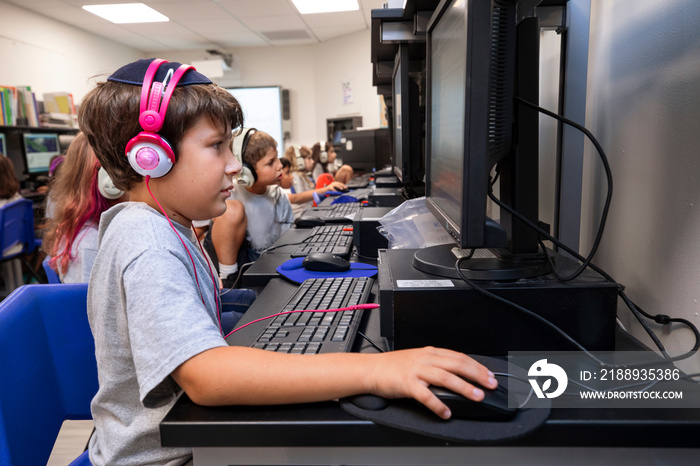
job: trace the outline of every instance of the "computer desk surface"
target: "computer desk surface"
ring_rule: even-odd
[[[241,285],[246,288],[251,288],[260,291],[264,288],[271,279],[280,277],[277,268],[291,258],[291,254],[294,252],[298,245],[306,239],[312,230],[311,228],[291,228],[284,233],[272,246],[274,249],[264,253],[251,265],[244,270],[241,279]],[[352,252],[349,260],[352,262],[363,262],[376,265],[376,258],[361,258]]]
[[[543,427],[524,439],[495,446],[467,446],[380,425],[347,414],[335,401],[292,405],[247,407],[243,406],[205,407],[195,404],[184,394],[161,422],[161,442],[166,447],[193,447],[196,464],[463,464],[464,457],[476,462],[487,461],[491,464],[514,464],[526,458],[542,464],[591,464],[573,461],[572,448],[586,448],[585,460],[614,459],[614,464],[648,464],[652,457],[663,463],[690,464],[700,456],[697,439],[700,435],[700,409],[554,409]],[[296,286],[282,279],[272,279],[252,306],[262,306],[271,313],[277,312],[295,290]],[[365,315],[365,332],[373,341],[383,344],[379,332],[379,313],[375,309]],[[625,332],[617,331],[617,350],[641,350],[647,348]],[[359,351],[376,352],[370,345],[362,340]]]

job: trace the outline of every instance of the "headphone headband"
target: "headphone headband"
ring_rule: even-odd
[[[126,154],[132,167],[140,175],[155,178],[163,176],[169,172],[175,162],[175,154],[169,142],[157,134],[162,128],[169,103],[173,93],[181,79],[188,70],[195,69],[190,65],[182,64],[174,71],[170,68],[162,82],[153,82],[160,66],[169,62],[162,59],[154,59],[149,65],[144,76],[141,93],[139,123],[144,130],[128,142],[126,148]]]

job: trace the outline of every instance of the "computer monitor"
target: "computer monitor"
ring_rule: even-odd
[[[52,157],[60,154],[60,147],[59,138],[56,133],[23,133],[25,164],[28,175],[48,174]]]
[[[408,44],[400,44],[396,56],[392,79],[393,101],[392,129],[393,137],[393,166],[395,174],[407,189],[413,191],[422,186],[425,172],[424,161],[423,139],[420,109],[420,88],[418,84],[409,74],[410,65]]]
[[[457,278],[456,259],[473,249],[478,252],[461,267],[464,274],[475,279],[515,279],[547,273],[546,258],[538,250],[537,235],[531,236],[502,213],[500,223],[486,217],[491,168],[499,163],[501,195],[528,204],[537,201],[537,184],[525,179],[518,165],[538,166],[537,113],[524,115],[520,108],[514,113],[515,95],[526,95],[537,102],[539,42],[539,26],[529,28],[527,34],[520,32],[521,26],[516,24],[516,0],[444,0],[435,11],[428,25],[427,38],[427,71],[426,204],[438,221],[449,233],[457,244],[423,249],[416,253],[413,266],[425,272]],[[524,246],[521,235],[526,236],[528,245]]]
[[[0,156],[7,156],[7,147],[6,138],[4,133],[0,133]]]
[[[341,143],[336,149],[337,155],[343,162],[353,168],[356,173],[367,172],[372,172],[374,169],[383,167],[381,164],[383,159],[388,158],[389,146],[389,132],[387,128],[343,130],[341,134]]]

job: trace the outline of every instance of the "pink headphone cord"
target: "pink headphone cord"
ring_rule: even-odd
[[[198,279],[195,262],[183,239],[177,231],[163,207],[151,192],[149,184],[150,177],[148,174],[145,178],[145,183],[148,191],[153,200],[155,201],[158,206],[185,249],[192,263],[195,276],[195,280],[198,288],[203,305],[206,306]],[[222,334],[223,334],[223,330],[221,327],[221,313],[219,305],[218,287],[215,283],[211,266],[204,255],[206,261],[207,261],[214,286],[214,293],[217,310],[217,314],[219,322],[219,327]]]
[[[343,308],[319,310],[300,310],[284,311],[254,320],[235,329],[228,333],[224,338],[226,338],[232,334],[255,323],[279,316],[288,314],[306,312],[338,312],[360,310],[379,308],[379,305],[374,303],[368,303],[366,304],[358,304]]]

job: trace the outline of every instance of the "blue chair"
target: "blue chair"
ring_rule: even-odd
[[[18,287],[24,284],[21,263],[24,263],[37,280],[41,281],[31,266],[23,259],[26,254],[30,254],[41,244],[41,240],[35,238],[33,204],[31,200],[21,199],[0,207],[0,262],[2,262],[2,272],[5,282],[5,296]]]
[[[50,284],[57,284],[62,283],[58,274],[50,265],[49,262],[52,256],[46,256],[42,263],[42,266],[47,276],[48,282]]]
[[[31,465],[46,464],[64,420],[91,419],[90,403],[98,388],[94,342],[87,319],[87,284],[37,284],[21,286],[0,303],[0,419],[0,465]],[[85,452],[70,465],[89,465],[89,458]]]

